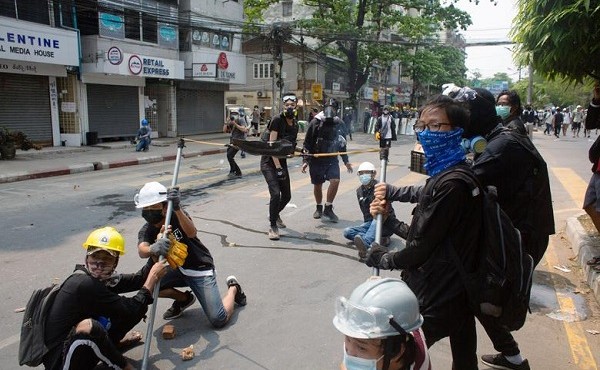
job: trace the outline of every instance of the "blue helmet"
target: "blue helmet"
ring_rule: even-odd
[[[141,121],[141,125],[144,126],[148,125],[148,121],[146,119],[142,119]]]

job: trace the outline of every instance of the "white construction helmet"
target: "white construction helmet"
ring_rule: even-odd
[[[136,205],[136,208],[142,208],[150,206],[156,204],[161,203],[167,200],[167,188],[161,184],[157,182],[150,182],[145,184],[139,192],[134,197],[134,201]]]
[[[376,168],[375,167],[372,163],[368,162],[362,162],[358,168],[357,173],[363,172],[376,172]]]
[[[382,338],[403,334],[393,326],[399,326],[407,333],[417,330],[423,323],[423,318],[419,312],[419,306],[417,298],[403,280],[390,278],[379,278],[366,281],[354,289],[349,299],[340,296],[336,301],[336,314],[332,322],[337,330],[346,335],[355,338]]]

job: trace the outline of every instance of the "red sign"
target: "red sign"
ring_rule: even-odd
[[[221,52],[219,55],[218,59],[217,64],[220,70],[221,69],[226,70],[228,67],[228,63],[227,56],[225,52]]]

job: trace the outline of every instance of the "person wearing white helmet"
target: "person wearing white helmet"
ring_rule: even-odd
[[[423,319],[419,312],[419,304],[415,295],[401,279],[374,277],[359,285],[352,293],[349,298],[338,297],[336,301],[335,312],[333,323],[337,330],[345,335],[342,370],[431,370],[430,359],[421,327]]]
[[[134,198],[136,208],[142,209],[142,216],[146,221],[138,233],[138,254],[144,259],[158,254],[165,255],[160,251],[166,244],[168,250],[167,257],[172,267],[177,267],[169,272],[161,281],[160,296],[176,299],[172,306],[162,315],[165,320],[175,319],[181,315],[184,309],[193,304],[196,296],[210,322],[216,329],[225,326],[234,311],[234,303],[240,306],[246,305],[246,296],[235,276],[229,276],[226,280],[228,288],[227,293],[221,299],[216,279],[216,273],[213,259],[209,249],[197,238],[197,230],[189,214],[182,209],[178,187],[168,189],[158,182],[149,182],[144,185]],[[172,202],[173,211],[169,227],[169,239],[159,238],[168,206],[168,201]],[[187,256],[177,261],[177,253],[173,247],[182,245],[187,247]],[[193,293],[188,292],[184,293],[174,288],[190,286]]]
[[[346,239],[353,241],[356,248],[361,259],[365,257],[368,249],[375,240],[376,228],[376,220],[374,220],[370,212],[370,205],[374,198],[374,188],[377,182],[375,178],[376,174],[375,166],[369,162],[364,162],[359,165],[357,173],[361,184],[356,190],[357,197],[359,206],[363,215],[363,221],[360,225],[348,227],[344,229],[343,234]],[[382,231],[382,237],[380,243],[383,247],[389,245],[390,241],[390,237],[395,231],[384,224]],[[405,223],[398,221],[405,226],[398,229],[404,231],[398,235],[405,239],[407,235],[408,227]],[[390,205],[390,211],[387,215],[388,218],[396,218],[393,208]]]
[[[141,332],[128,332],[145,317],[148,306],[153,303],[152,292],[155,285],[165,273],[167,264],[150,261],[135,274],[114,274],[120,257],[125,253],[125,239],[114,227],[104,227],[91,232],[83,244],[85,251],[84,265],[76,265],[75,272],[64,281],[47,314],[44,341],[49,350],[43,358],[44,367],[48,370],[69,369],[92,370],[100,360],[111,368],[134,369],[121,352],[126,347],[141,341]],[[128,297],[118,294],[139,290],[135,295]]]

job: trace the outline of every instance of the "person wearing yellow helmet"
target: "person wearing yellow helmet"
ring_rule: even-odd
[[[110,368],[134,369],[120,351],[124,347],[141,341],[141,333],[129,331],[144,318],[148,307],[153,302],[152,293],[155,286],[166,271],[166,264],[150,261],[137,272],[130,274],[114,274],[120,258],[125,252],[125,239],[114,227],[104,227],[91,232],[83,244],[85,251],[84,265],[77,265],[74,273],[65,280],[47,314],[44,341],[49,350],[42,360],[46,370],[71,369],[93,369],[100,360]],[[134,296],[128,297],[119,294],[139,290]]]
[[[185,245],[187,249],[187,254],[161,281],[159,296],[172,298],[176,300],[163,316],[165,320],[175,319],[181,315],[184,309],[192,305],[197,298],[213,327],[219,328],[225,326],[232,316],[235,304],[242,306],[246,305],[246,296],[235,276],[229,276],[226,281],[228,287],[226,295],[221,298],[216,280],[216,273],[213,259],[209,249],[197,238],[197,231],[192,219],[182,208],[179,191],[176,187],[168,189],[158,182],[149,182],[144,185],[134,199],[137,208],[142,210],[142,216],[146,221],[138,233],[138,253],[141,258],[155,257],[163,254],[162,247],[156,244],[168,244],[166,257],[169,260],[174,247],[170,245]],[[159,238],[163,227],[168,206],[168,200],[172,202],[173,211],[169,226],[169,233],[172,239]],[[176,287],[190,287],[193,293],[178,291]]]

